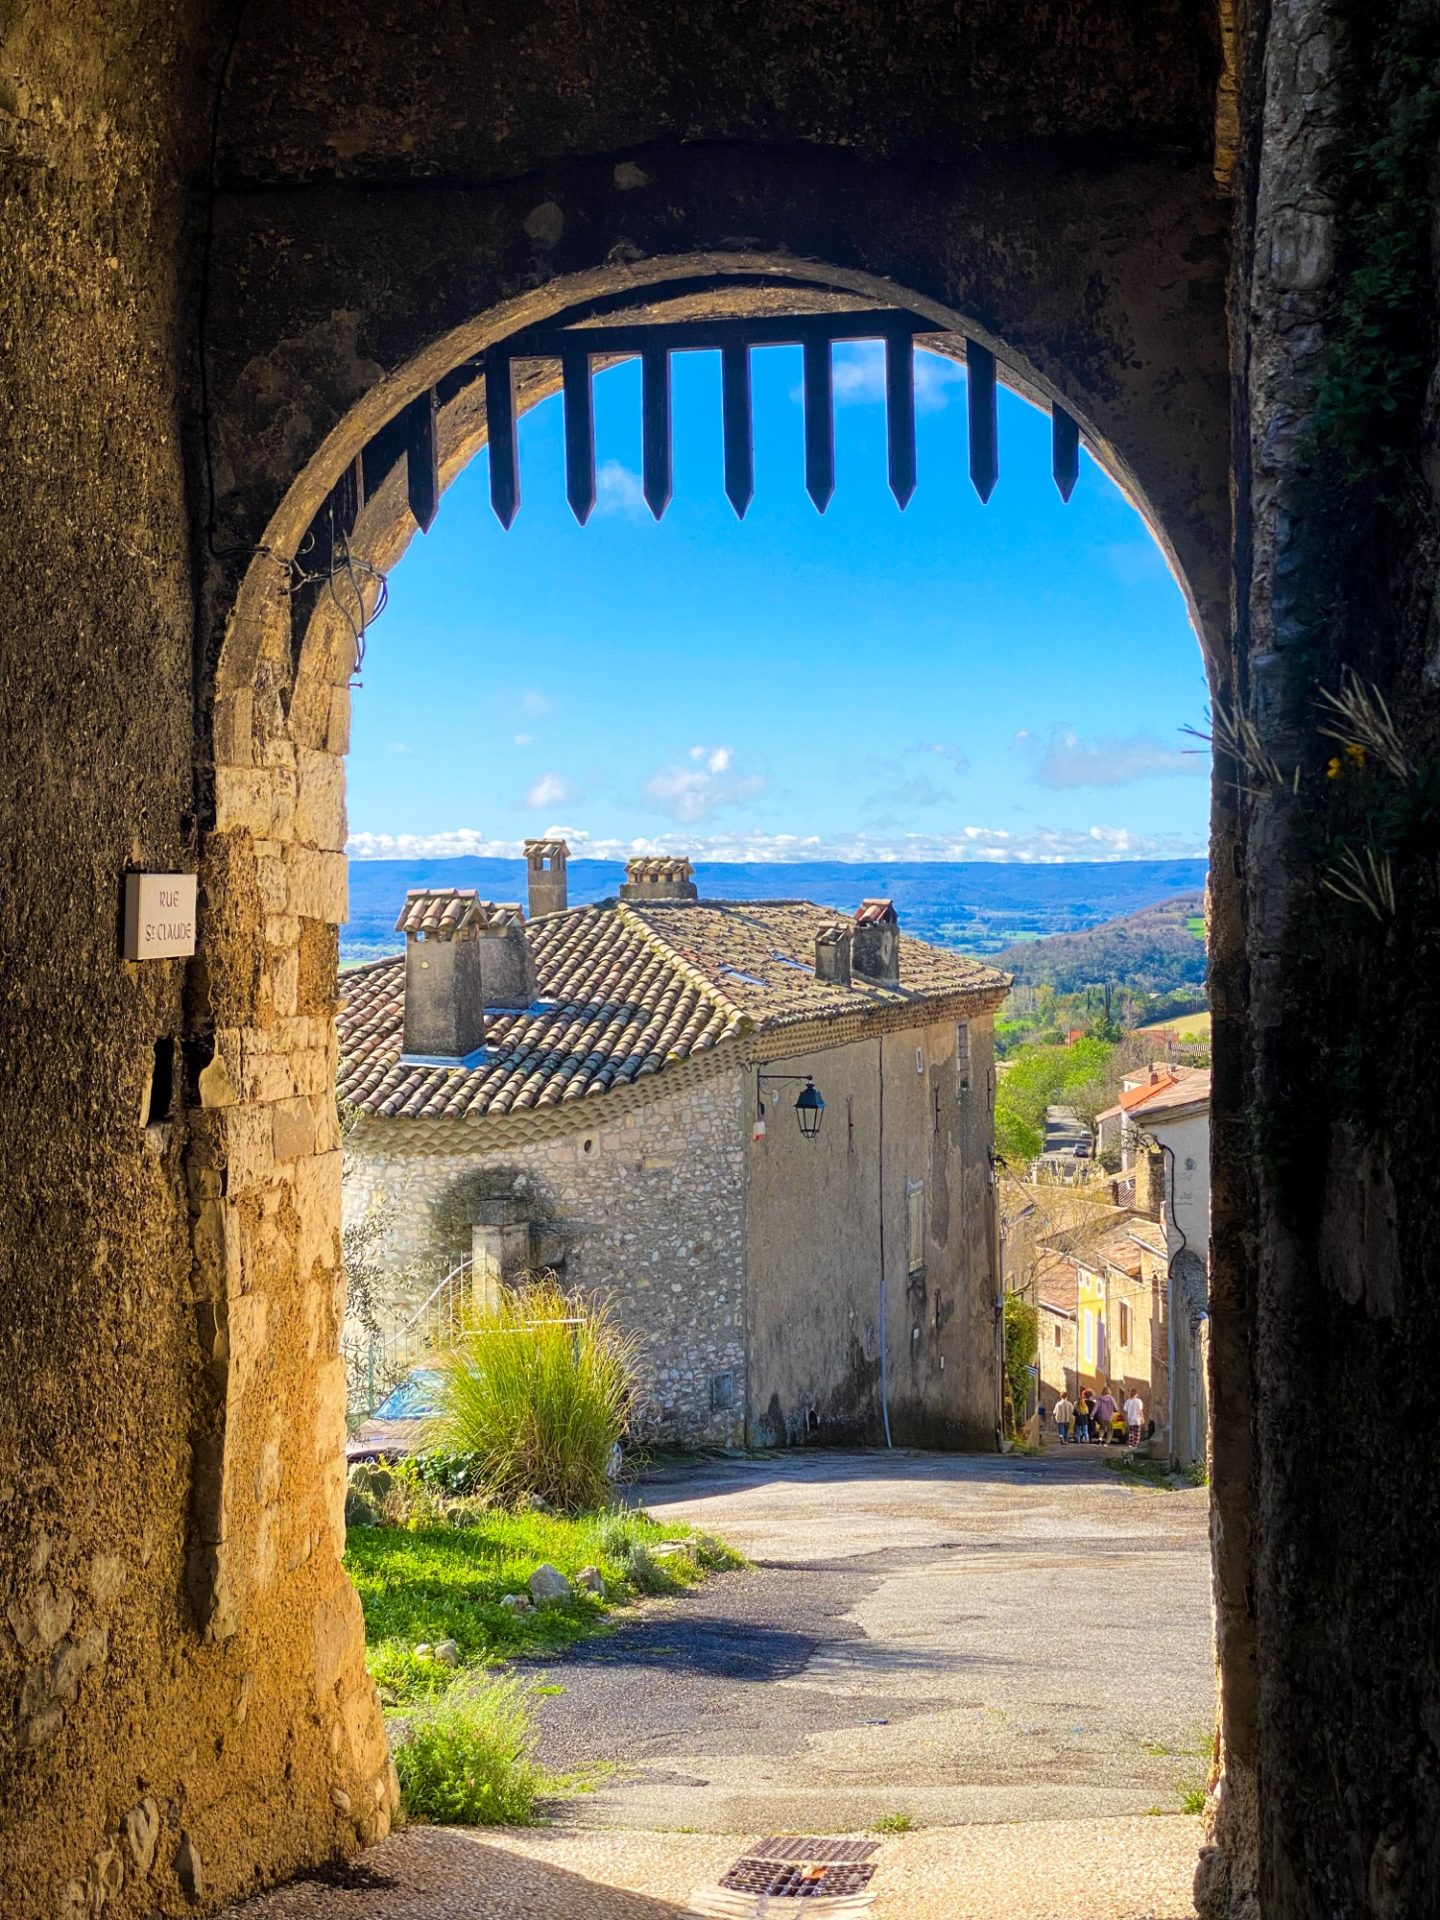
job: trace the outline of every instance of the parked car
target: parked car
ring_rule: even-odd
[[[442,1377],[438,1369],[416,1369],[398,1383],[348,1439],[346,1449],[347,1466],[357,1462],[399,1458],[417,1452],[424,1446],[427,1426],[439,1411],[437,1396]]]

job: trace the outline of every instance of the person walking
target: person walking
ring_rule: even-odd
[[[1052,1410],[1054,1422],[1058,1431],[1061,1444],[1069,1443],[1070,1429],[1074,1414],[1074,1408],[1067,1395],[1062,1392],[1060,1399],[1056,1401]]]
[[[1081,1391],[1076,1403],[1074,1437],[1077,1444],[1088,1441],[1090,1437],[1090,1426],[1093,1404],[1093,1397],[1087,1387]]]
[[[1144,1403],[1136,1390],[1126,1400],[1123,1408],[1127,1431],[1127,1446],[1132,1449],[1138,1447],[1143,1429],[1145,1416]]]
[[[1118,1410],[1117,1404],[1107,1384],[1095,1405],[1094,1412],[1094,1421],[1097,1430],[1094,1437],[1104,1443],[1109,1441],[1115,1415]]]

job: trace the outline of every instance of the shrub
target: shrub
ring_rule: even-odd
[[[415,1707],[408,1717],[408,1732],[394,1754],[404,1808],[412,1818],[436,1823],[478,1825],[528,1825],[542,1781],[531,1759],[534,1735],[533,1719],[523,1690],[516,1681],[476,1678],[452,1686],[441,1699]]]
[[[494,1501],[513,1506],[532,1499],[565,1513],[602,1505],[610,1495],[608,1466],[624,1431],[632,1392],[632,1346],[602,1307],[570,1298],[550,1275],[510,1295],[472,1324],[444,1366],[435,1431],[441,1448],[474,1457],[473,1485]]]

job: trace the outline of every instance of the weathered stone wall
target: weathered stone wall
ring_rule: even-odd
[[[1216,1446],[1242,1422],[1255,1472],[1252,1659],[1225,1664],[1240,1762],[1220,1809],[1221,1836],[1240,1840],[1201,1880],[1204,1913],[1411,1920],[1440,1911],[1440,1596],[1431,1572],[1440,1553],[1440,1452],[1433,1439],[1433,1355],[1440,1332],[1440,1187],[1433,1143],[1439,1037],[1436,763],[1440,750],[1440,681],[1435,673],[1437,309],[1435,227],[1440,22],[1432,5],[1316,3],[1258,9],[1247,23],[1236,291],[1237,705],[1255,732],[1219,759],[1217,788],[1236,794],[1243,887],[1227,889],[1230,949],[1241,934],[1249,1043],[1239,1074],[1214,1092],[1244,1127],[1254,1274],[1249,1403],[1232,1398],[1242,1376],[1230,1353],[1214,1352]],[[1388,749],[1356,716],[1338,718],[1323,695],[1343,693],[1349,674],[1371,708],[1378,690],[1395,733]],[[1217,1161],[1216,1224],[1237,1193]]]
[[[644,5],[494,9],[482,32],[459,5],[128,4],[24,1],[5,10],[0,110],[4,629],[0,825],[5,845],[0,1332],[0,1793],[0,1910],[140,1920],[202,1908],[383,1831],[390,1787],[354,1597],[339,1567],[338,1156],[328,1098],[336,923],[343,913],[343,777],[354,639],[330,597],[307,622],[291,563],[339,472],[409,398],[502,331],[593,293],[745,268],[915,302],[996,344],[1037,393],[1060,396],[1147,510],[1182,569],[1213,661],[1223,656],[1227,495],[1223,296],[1228,212],[1212,193],[1209,144],[1220,43],[1207,8],[1025,5],[839,5],[818,34],[808,7],[685,14]],[[125,967],[116,954],[121,871],[200,865],[200,950],[194,962]],[[393,474],[356,532],[360,559],[392,565],[410,532]],[[178,1094],[169,1119],[140,1124],[156,1042],[178,1042]],[[442,412],[446,478],[484,439],[473,398]],[[214,114],[222,139],[212,247],[205,139]],[[1247,1299],[1240,1255],[1231,1305],[1243,1340]]]
[[[609,1301],[618,1322],[637,1342],[642,1433],[688,1445],[741,1443],[745,1400],[745,1076],[737,1065],[668,1091],[651,1082],[649,1098],[609,1117],[604,1099],[590,1102],[586,1127],[548,1125],[541,1115],[531,1137],[486,1150],[484,1123],[361,1118],[346,1139],[345,1208],[353,1219],[380,1202],[386,1208],[385,1259],[392,1272],[419,1269],[436,1279],[470,1249],[469,1203],[478,1194],[509,1193],[525,1202],[538,1252],[561,1265],[565,1285]],[[712,1378],[732,1375],[731,1407],[712,1407]]]
[[[891,1435],[897,1444],[993,1448],[998,1426],[998,1361],[990,1167],[993,1020],[988,1013],[972,1017],[970,1086],[957,1085],[955,1020],[897,1029],[871,1039],[774,1062],[775,1071],[813,1076],[827,1104],[819,1138],[804,1140],[791,1114],[795,1089],[774,1088],[765,1138],[749,1148],[750,1438],[758,1444],[883,1441],[880,1327],[883,1300]],[[907,1259],[907,1191],[913,1181],[924,1184],[925,1268],[912,1275]]]
[[[334,1191],[311,1190],[313,1273],[301,1274],[293,1187],[260,1177],[258,1138],[242,1177],[220,1162],[196,1081],[209,1056],[201,970],[176,960],[130,965],[120,959],[121,876],[128,867],[195,870],[198,842],[193,565],[204,517],[187,489],[182,456],[194,403],[195,199],[214,49],[202,6],[23,4],[0,10],[0,569],[5,589],[0,815],[3,844],[0,1154],[0,1833],[0,1911],[10,1920],[189,1913],[383,1832],[389,1804],[389,1763],[359,1653],[357,1601],[339,1565],[338,1406],[331,1389]],[[329,1083],[328,988],[300,1025],[270,1026],[244,1073]],[[220,1195],[244,1211],[250,1243],[217,1236]],[[235,945],[255,962],[263,936],[254,895]],[[175,1071],[168,1109],[150,1094],[157,1047]],[[223,1458],[212,1445],[219,1406],[228,1407],[232,1448]]]

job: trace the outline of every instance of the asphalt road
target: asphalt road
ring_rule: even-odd
[[[528,1675],[562,1692],[537,1696],[544,1760],[559,1769],[602,1763],[598,1789],[550,1808],[555,1825],[512,1831],[417,1828],[396,1834],[356,1863],[249,1901],[231,1920],[668,1920],[716,1911],[722,1875],[762,1833],[853,1834],[877,1843],[873,1920],[1076,1920],[1194,1920],[1190,1892],[1202,1823],[1177,1813],[1177,1777],[1200,1763],[1177,1756],[1208,1724],[1213,1691],[1205,1494],[1145,1491],[1123,1483],[1088,1449],[1035,1460],[812,1452],[713,1464],[659,1475],[634,1491],[653,1511],[719,1531],[753,1559],[754,1571],[718,1577],[693,1595],[627,1610],[618,1631]]]
[[[747,1554],[755,1570],[720,1576],[685,1598],[647,1603],[611,1634],[533,1672],[535,1682],[564,1689],[538,1698],[542,1762],[559,1769],[604,1765],[599,1785],[558,1811],[571,1824],[694,1831],[853,1830],[898,1813],[930,1828],[980,1822],[1085,1819],[1178,1810],[1181,1781],[1203,1770],[1192,1751],[1206,1736],[1214,1685],[1204,1491],[1157,1492],[1122,1481],[1097,1451],[1075,1450],[1033,1459],[813,1451],[691,1466],[656,1476],[634,1492],[655,1513],[715,1530]]]

